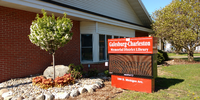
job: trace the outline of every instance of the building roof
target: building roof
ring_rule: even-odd
[[[151,26],[152,20],[148,12],[143,4],[141,0],[128,0],[128,1],[133,9],[136,13],[144,25],[144,26],[149,27],[151,27],[150,24]]]
[[[151,18],[148,13],[141,0],[127,0],[127,1],[132,8],[134,13],[136,13],[137,17],[138,17],[142,24],[129,21],[123,19],[117,18],[100,13],[77,7],[73,6],[74,5],[69,5],[65,3],[59,2],[57,1],[64,1],[62,0],[0,0],[0,5],[3,6],[19,9],[33,12],[40,13],[42,8],[49,12],[53,13],[58,16],[62,15],[64,13],[62,12],[67,12],[69,18],[82,21],[83,20],[102,22],[103,23],[115,25],[128,28],[144,31],[148,32],[152,32],[151,27],[152,26],[150,26],[152,22]],[[88,0],[89,3],[92,0]],[[70,0],[73,1],[77,1],[75,0]],[[87,5],[85,6],[89,6],[91,5]],[[63,0],[65,1],[67,0]]]

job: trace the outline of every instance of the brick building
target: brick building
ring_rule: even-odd
[[[51,65],[52,57],[46,51],[42,50],[38,47],[31,43],[28,37],[30,33],[30,26],[32,22],[35,18],[37,13],[41,13],[41,9],[45,9],[49,15],[54,12],[55,16],[63,16],[63,13],[66,12],[68,17],[73,21],[73,26],[72,31],[74,34],[71,41],[66,45],[56,51],[55,57],[56,65],[68,65],[72,63],[76,65],[84,64],[84,70],[88,70],[90,68],[95,68],[100,71],[108,69],[108,67],[104,63],[108,61],[107,48],[107,39],[112,38],[118,38],[135,37],[148,36],[148,34],[152,32],[151,27],[150,29],[151,19],[144,6],[140,0],[0,0],[0,77],[0,82],[13,78],[22,77],[42,73],[47,66]]]

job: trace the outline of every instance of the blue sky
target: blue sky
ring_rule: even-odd
[[[172,2],[172,0],[141,0],[146,8],[150,15],[153,13],[151,12],[155,12],[154,11],[164,7]]]

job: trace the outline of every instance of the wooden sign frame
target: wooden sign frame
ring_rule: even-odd
[[[151,37],[139,37],[135,38],[130,38],[112,39],[108,39],[108,44],[109,64],[109,73],[111,74],[111,78],[112,86],[119,88],[127,89],[132,90],[144,92],[151,93],[155,90],[155,79],[157,76],[157,38]]]

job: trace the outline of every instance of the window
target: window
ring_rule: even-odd
[[[119,38],[119,36],[114,36],[114,38]]]
[[[92,45],[93,47],[92,40],[92,34],[81,34],[81,60],[84,61],[92,61],[93,59],[93,57],[92,48],[93,50]]]
[[[105,35],[99,35],[99,60],[105,60]]]
[[[124,36],[120,36],[120,38],[124,38]]]
[[[99,35],[99,60],[107,60],[108,58],[107,47],[108,39],[111,39],[113,37],[110,35]]]
[[[108,39],[112,39],[112,36],[111,35],[107,35],[106,38],[106,46],[107,48],[108,43]],[[107,61],[109,59],[108,50],[106,48],[107,55]]]

